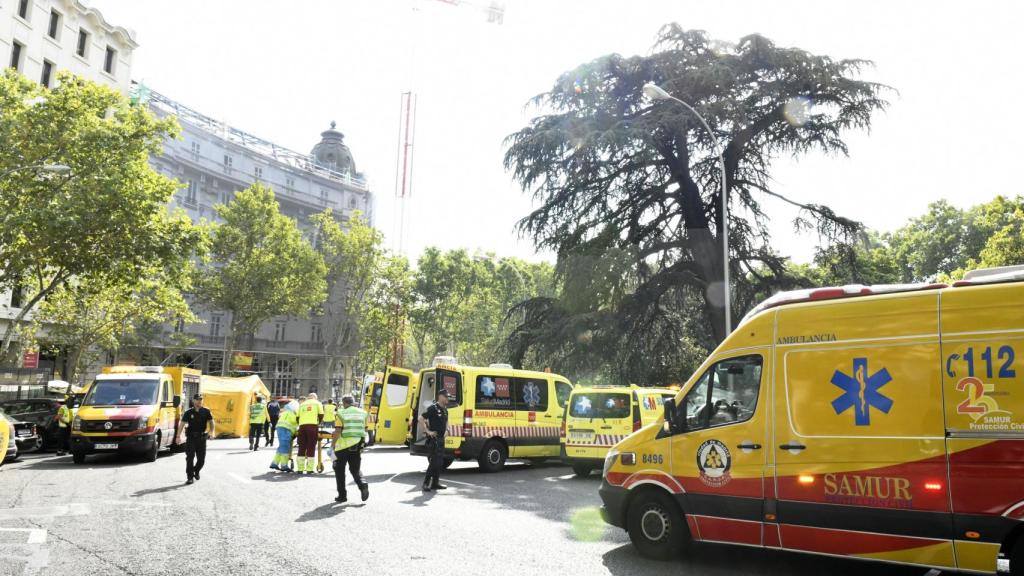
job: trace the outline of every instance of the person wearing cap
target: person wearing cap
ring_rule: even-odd
[[[361,473],[361,454],[367,440],[366,427],[368,416],[367,412],[355,406],[353,396],[345,395],[341,398],[342,409],[336,413],[332,441],[336,458],[333,465],[338,495],[334,500],[339,503],[347,502],[345,470],[347,466],[351,475],[361,494],[361,500],[366,501],[369,497],[368,485]]]
[[[180,437],[184,436],[186,440],[186,473],[187,479],[186,484],[191,484],[196,480],[200,480],[200,472],[205,462],[206,444],[207,436],[215,436],[215,427],[214,418],[210,410],[203,406],[203,395],[196,393],[192,399],[192,407],[182,415],[179,430],[178,444],[182,442]]]
[[[249,438],[249,449],[252,451],[258,451],[260,438],[264,433],[265,424],[268,416],[265,404],[264,406],[262,396],[257,395],[255,403],[251,404],[250,409]]]
[[[299,406],[298,421],[299,426],[297,435],[298,451],[296,464],[297,472],[311,474],[315,471],[316,451],[319,438],[319,426],[324,414],[323,406],[319,401],[316,393],[311,392]]]
[[[428,460],[429,464],[422,488],[424,492],[447,489],[447,487],[440,484],[440,474],[443,467],[445,453],[444,448],[448,417],[447,407],[449,398],[447,392],[442,389],[437,393],[436,400],[420,417],[420,423],[427,436]]]

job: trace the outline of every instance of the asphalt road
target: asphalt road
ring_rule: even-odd
[[[110,456],[91,456],[84,466],[73,466],[70,457],[56,458],[52,453],[24,455],[22,461],[0,467],[0,574],[194,574],[245,575],[260,574],[345,575],[435,574],[448,576],[493,574],[682,575],[756,574],[761,575],[921,575],[925,571],[833,559],[713,545],[700,546],[690,557],[666,564],[638,557],[624,532],[605,526],[598,518],[598,478],[576,479],[567,467],[556,464],[531,465],[512,463],[500,474],[482,474],[473,463],[455,463],[443,478],[449,490],[425,494],[419,490],[425,462],[402,449],[377,447],[364,453],[364,473],[371,484],[371,497],[364,505],[358,501],[358,491],[350,484],[348,505],[336,505],[333,471],[307,478],[270,472],[271,449],[248,452],[245,440],[218,440],[209,442],[207,463],[199,483],[184,485],[184,454],[166,454],[153,464]]]

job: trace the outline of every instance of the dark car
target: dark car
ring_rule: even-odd
[[[29,422],[22,421],[8,414],[0,412],[0,417],[14,425],[14,436],[18,454],[39,450],[42,445],[42,439],[37,433],[35,425]]]
[[[60,446],[60,436],[57,415],[58,408],[63,404],[63,400],[47,398],[28,399],[0,401],[0,407],[10,416],[17,420],[34,424],[38,429],[38,434],[41,438],[42,449],[54,449]]]

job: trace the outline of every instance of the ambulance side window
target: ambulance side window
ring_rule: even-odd
[[[509,377],[503,377],[483,375],[479,375],[476,379],[476,407],[479,409],[502,409],[507,410],[512,408],[512,387]]]
[[[688,432],[695,430],[744,422],[752,417],[758,400],[763,360],[760,355],[751,355],[722,360],[710,367],[686,396],[682,407],[685,411]]]
[[[556,398],[559,406],[564,409],[566,406],[573,389],[569,383],[561,381],[555,381]]]
[[[515,409],[522,411],[543,412],[547,410],[549,393],[549,382],[545,379],[523,378],[513,378],[515,394]]]
[[[172,397],[171,394],[171,385],[170,381],[164,381],[164,388],[162,402],[171,402]]]

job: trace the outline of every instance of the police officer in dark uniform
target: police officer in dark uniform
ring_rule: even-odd
[[[428,460],[429,464],[422,488],[423,491],[442,490],[448,488],[439,483],[441,471],[443,467],[444,457],[445,434],[447,429],[448,413],[447,409],[448,401],[448,394],[444,389],[437,393],[436,401],[419,418],[427,436]]]
[[[203,406],[203,396],[197,393],[192,398],[192,408],[186,410],[181,419],[178,442],[180,443],[182,434],[186,437],[186,471],[187,479],[186,484],[191,484],[196,480],[200,479],[200,473],[205,461],[207,435],[207,429],[209,425],[209,436],[215,435],[215,427],[213,415],[209,409]]]

